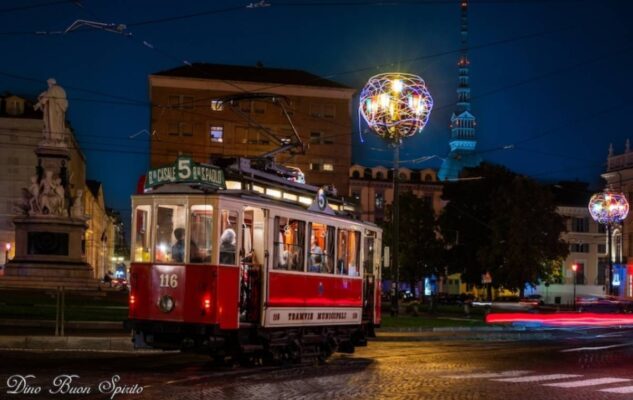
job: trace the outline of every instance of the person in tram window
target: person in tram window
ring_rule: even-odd
[[[323,272],[323,251],[318,244],[315,236],[313,235],[311,239],[310,260],[310,265],[309,272]]]
[[[174,235],[176,239],[176,243],[172,247],[172,261],[180,263],[184,262],[185,250],[185,228],[176,228],[174,231]],[[200,255],[198,248],[195,242],[192,239],[190,242],[190,254],[191,262],[198,262],[202,261]]]
[[[220,238],[220,264],[235,264],[236,242],[236,236],[235,231],[231,228],[225,229]]]

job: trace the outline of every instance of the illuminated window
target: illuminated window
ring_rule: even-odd
[[[224,109],[224,105],[222,101],[220,100],[211,100],[211,107],[210,107],[212,111],[221,111]]]
[[[189,258],[191,263],[207,263],[211,261],[212,241],[211,235],[213,227],[213,209],[211,205],[195,205],[191,207],[190,220],[190,229]]]
[[[331,162],[324,162],[323,165],[323,171],[327,171],[330,172],[334,171],[334,164]]]
[[[322,224],[315,223],[309,224],[310,240],[310,247],[308,261],[308,272],[323,273],[334,273],[335,237],[335,229],[336,228]]]
[[[210,126],[209,131],[209,135],[211,142],[216,143],[221,143],[224,141],[223,134],[223,126]]]
[[[360,274],[359,266],[358,262],[360,257],[360,232],[348,230],[339,229],[337,239],[337,254],[336,269],[335,274],[340,275],[359,276]]]
[[[276,216],[275,219],[275,226],[273,256],[273,269],[279,269],[299,271],[304,271],[305,226],[305,222],[303,221]]]
[[[237,212],[228,210],[222,210],[220,224],[221,222],[220,231],[221,233],[219,239],[219,260],[220,264],[229,265],[234,265],[236,262],[236,251],[238,228],[238,216]]]
[[[185,227],[186,217],[184,205],[161,205],[157,207],[156,214],[155,248],[154,251],[156,262],[175,263],[185,263],[185,254],[186,232]]]
[[[135,233],[134,242],[134,249],[133,262],[150,262],[150,232],[149,232],[151,213],[151,206],[140,206],[136,208],[134,222],[133,220]]]

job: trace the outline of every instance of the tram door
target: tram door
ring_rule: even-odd
[[[240,322],[257,322],[260,316],[262,285],[262,275],[265,250],[265,243],[266,221],[264,209],[249,207],[245,207],[243,214],[242,245],[240,252],[241,256],[240,297]]]
[[[363,303],[362,318],[366,321],[373,321],[373,315],[375,299],[374,295],[376,282],[374,274],[375,248],[376,240],[376,233],[371,231],[366,231],[363,244],[363,268],[364,272],[363,281]]]

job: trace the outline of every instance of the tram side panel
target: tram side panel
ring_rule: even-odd
[[[321,275],[311,275],[269,271],[269,289],[264,324],[269,327],[311,326],[346,325],[357,325],[361,324],[362,308],[362,279],[358,278]]]

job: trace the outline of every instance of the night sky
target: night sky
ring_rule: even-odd
[[[401,159],[412,160],[430,156],[445,157],[448,152],[449,120],[456,97],[457,61],[459,46],[459,2],[438,0],[382,2],[357,0],[269,1],[269,8],[246,8],[248,2],[143,0],[139,1],[105,0],[58,1],[37,0],[0,3],[0,90],[33,98],[46,88],[46,78],[53,77],[66,89],[70,104],[68,116],[87,160],[88,178],[103,181],[107,205],[129,215],[131,193],[148,164],[148,134],[139,132],[149,129],[148,74],[182,65],[183,61],[251,65],[259,61],[270,67],[303,69],[359,89],[371,75],[394,70],[419,74],[425,79],[436,104],[424,133],[405,141]],[[484,159],[545,181],[579,179],[599,187],[609,144],[613,142],[616,154],[623,152],[626,138],[631,136],[628,117],[633,112],[632,29],[633,2],[616,0],[572,1],[509,0],[505,1],[471,0],[470,23],[472,111],[478,120],[478,147]],[[366,165],[391,165],[392,153],[374,136],[365,133],[366,143],[360,144],[357,120],[354,124],[354,161]],[[37,35],[33,33],[63,31],[77,19],[127,24],[131,36],[92,29],[60,34]],[[431,161],[403,164],[415,168],[440,167],[440,158]]]

